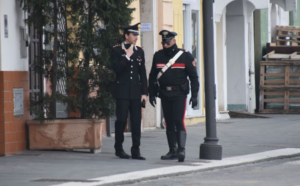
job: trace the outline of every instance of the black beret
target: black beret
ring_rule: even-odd
[[[127,32],[135,34],[135,35],[139,35],[139,33],[140,23],[137,23],[137,24],[129,26],[124,26],[120,27],[125,31],[123,32],[127,31]]]

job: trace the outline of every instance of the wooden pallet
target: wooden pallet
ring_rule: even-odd
[[[300,60],[300,52],[295,52],[288,54],[276,53],[275,50],[270,52],[264,56],[263,57],[264,59],[269,60]]]
[[[275,53],[280,53],[287,54],[296,52],[300,52],[300,46],[277,46],[276,43],[267,43],[266,49],[266,53],[271,53],[269,52],[275,51]]]
[[[299,46],[300,44],[300,27],[282,26],[278,26],[276,27],[277,33],[277,38],[276,43],[278,46],[282,45]]]
[[[287,31],[296,32],[300,32],[300,27],[296,26],[276,26],[276,30]]]
[[[270,53],[263,57],[268,61],[261,61],[260,66],[260,98],[259,113],[300,113],[300,60],[294,60],[286,58],[279,58],[275,59],[274,54],[270,55]],[[277,54],[283,56],[285,54]],[[273,56],[273,59],[268,56]]]

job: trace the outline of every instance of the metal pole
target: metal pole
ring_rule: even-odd
[[[222,159],[222,146],[218,144],[219,139],[217,138],[216,125],[216,115],[215,104],[216,94],[215,85],[214,62],[214,27],[213,10],[213,6],[214,0],[203,0],[203,17],[204,51],[204,62],[205,84],[205,93],[206,115],[206,137],[204,138],[205,142],[200,145],[200,159],[213,159],[218,160]]]

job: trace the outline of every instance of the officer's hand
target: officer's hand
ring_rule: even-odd
[[[144,95],[142,95],[141,101],[141,103],[144,99],[146,103],[148,100],[148,96]]]
[[[189,103],[190,105],[192,102],[192,108],[196,107],[198,103],[197,97],[191,97]]]
[[[155,107],[156,103],[156,98],[154,96],[150,97],[150,101],[149,99],[151,105],[154,107]]]
[[[125,49],[126,55],[126,56],[130,58],[133,53],[134,53],[133,48],[134,45],[130,44],[132,45],[127,49]]]

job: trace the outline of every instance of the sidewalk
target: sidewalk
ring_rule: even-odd
[[[84,182],[88,183],[90,179],[119,174],[137,171],[176,166],[181,165],[192,166],[196,163],[206,162],[209,163],[210,161],[199,159],[199,152],[200,144],[204,142],[205,132],[205,124],[201,123],[193,126],[187,126],[188,135],[186,149],[186,160],[183,164],[176,161],[164,161],[160,160],[160,156],[168,151],[167,143],[164,129],[159,129],[148,131],[142,133],[141,148],[141,154],[147,158],[147,161],[133,160],[125,160],[117,158],[114,154],[114,138],[103,138],[103,147],[100,154],[92,154],[82,151],[71,152],[61,151],[25,151],[17,155],[6,157],[0,157],[0,186],[35,186],[56,185],[71,181],[77,181],[79,185]],[[230,119],[217,122],[217,130],[219,141],[223,149],[223,159],[227,158],[236,159],[234,157],[280,149],[289,148],[300,148],[300,115],[268,115],[272,118],[264,119]],[[125,152],[130,153],[131,141],[131,137],[126,137],[124,146]],[[41,180],[34,182],[32,180]]]

